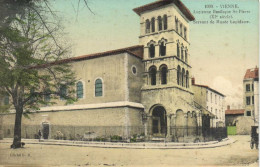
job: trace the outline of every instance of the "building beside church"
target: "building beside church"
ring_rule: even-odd
[[[259,121],[259,80],[258,67],[251,69],[247,69],[243,81],[243,86],[244,94],[243,101],[245,112],[245,116],[250,117],[254,122],[254,124],[258,125]]]
[[[168,141],[192,141],[201,135],[197,128],[203,126],[203,114],[208,115],[210,113],[205,113],[194,104],[194,95],[191,84],[191,70],[189,49],[190,45],[189,34],[190,30],[189,23],[195,19],[187,7],[179,0],[161,0],[133,9],[136,14],[140,17],[140,28],[139,45],[100,53],[80,56],[69,59],[78,80],[75,86],[76,91],[76,95],[79,100],[74,105],[65,105],[64,99],[55,99],[56,105],[43,107],[38,111],[31,115],[31,119],[23,119],[23,126],[22,133],[24,138],[34,138],[35,133],[41,128],[46,138],[55,138],[56,132],[61,132],[67,139],[71,139],[80,136],[87,138],[88,136],[99,137],[118,135],[126,138],[137,134],[145,136],[146,140],[151,140],[156,137],[159,138],[164,138]],[[14,113],[3,115],[4,136],[10,138],[14,121]],[[211,117],[208,117],[208,122]]]
[[[225,97],[223,94],[216,90],[209,87],[210,86],[197,84],[195,82],[195,78],[192,78],[192,86],[194,93],[194,102],[201,106],[203,109],[207,111],[213,115],[213,119],[211,119],[211,126],[214,127],[224,127],[225,125],[225,113],[224,109],[225,101]]]

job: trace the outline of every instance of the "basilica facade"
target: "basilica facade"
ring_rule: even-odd
[[[199,133],[197,128],[202,126],[203,122],[202,117],[203,113],[194,103],[194,94],[191,85],[191,78],[192,72],[190,62],[190,54],[189,49],[190,45],[189,34],[190,30],[189,25],[195,18],[180,0],[159,0],[152,3],[133,9],[136,14],[140,17],[140,29],[139,44],[135,46],[99,53],[71,58],[69,62],[76,74],[78,81],[75,86],[78,101],[72,105],[65,105],[64,99],[53,99],[56,103],[55,105],[42,107],[40,110],[31,115],[31,119],[23,119],[23,124],[22,135],[26,138],[33,138],[37,133],[38,129],[42,129],[46,139],[55,137],[57,131],[61,132],[68,139],[80,135],[87,138],[87,135],[97,137],[108,135],[116,135],[124,137],[128,137],[137,134],[143,135],[148,140],[155,138],[164,138],[170,141],[179,141],[185,136],[197,136]],[[10,137],[13,130],[14,117],[14,113],[2,115],[2,119],[4,130],[4,137]]]

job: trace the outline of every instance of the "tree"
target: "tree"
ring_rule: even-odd
[[[48,99],[53,98],[58,98],[60,97],[66,100],[66,103],[73,103],[75,100],[73,87],[75,83],[74,73],[71,70],[68,59],[64,62],[63,58],[68,58],[69,48],[60,45],[62,37],[59,21],[48,18],[49,10],[45,8],[34,4],[30,4],[20,12],[12,15],[12,17],[7,16],[0,22],[5,24],[4,26],[0,26],[0,76],[1,80],[0,85],[0,93],[10,97],[13,108],[15,112],[15,121],[13,146],[17,148],[21,147],[21,132],[22,116],[29,117],[29,114],[33,111],[38,110],[41,105],[52,104],[54,103]],[[25,0],[22,2],[30,2],[30,0]]]

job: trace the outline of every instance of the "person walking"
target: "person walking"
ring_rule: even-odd
[[[38,132],[39,141],[39,143],[42,135],[41,130],[40,129]]]

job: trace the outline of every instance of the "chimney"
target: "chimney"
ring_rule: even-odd
[[[227,105],[227,110],[230,110],[230,105]]]
[[[195,78],[193,76],[192,81],[192,85],[195,85]]]

